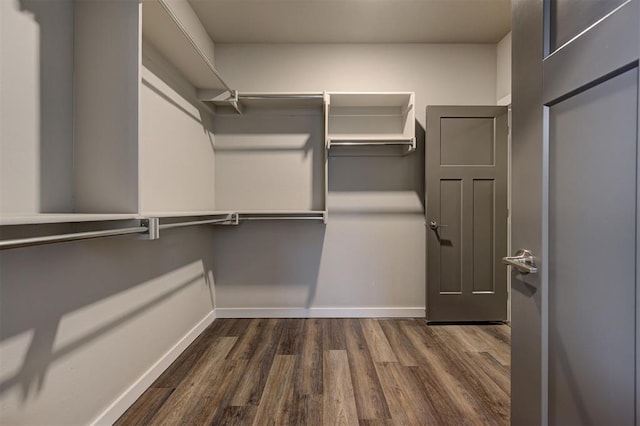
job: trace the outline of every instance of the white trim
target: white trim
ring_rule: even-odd
[[[127,389],[105,410],[90,424],[92,425],[112,425],[151,385],[206,328],[216,319],[216,310],[214,309],[189,331],[170,349]]]
[[[382,307],[360,308],[283,308],[216,308],[217,317],[220,318],[374,318],[378,317],[425,318],[425,307]]]

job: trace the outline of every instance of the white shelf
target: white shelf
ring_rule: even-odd
[[[228,92],[220,92],[213,90],[199,90],[198,95],[199,99],[206,104],[211,104],[215,106],[217,114],[232,115],[251,113],[261,113],[275,115],[289,114],[296,115],[312,114],[315,115],[322,113],[324,104],[324,96],[322,92],[238,92],[236,102],[236,94]]]
[[[185,217],[218,216],[229,215],[237,212],[231,211],[182,211],[180,212],[144,212],[139,215],[141,217],[174,218]]]
[[[358,146],[357,142],[362,142],[360,146],[383,145],[383,142],[401,142],[388,144],[391,145],[406,144],[409,148],[408,152],[415,150],[415,95],[411,92],[365,92],[361,93],[349,92],[327,93],[328,110],[326,114],[328,147],[332,148],[332,142],[351,142],[350,146]]]
[[[414,92],[329,92],[331,108],[338,107],[354,107],[361,108],[372,107],[376,108],[385,107],[397,107],[405,110],[409,105],[413,104]]]
[[[238,211],[238,221],[263,221],[274,220],[320,220],[326,223],[327,214],[326,211],[322,211],[278,210],[265,210],[261,211],[257,210],[251,211]]]
[[[49,224],[62,223],[91,222],[107,221],[130,220],[142,218],[137,214],[94,214],[72,213],[52,213],[50,214],[45,213],[33,215],[7,215],[0,217],[0,226],[15,225]]]
[[[0,217],[0,226],[21,225],[50,224],[88,222],[114,221],[144,219],[149,218],[172,218],[189,217],[222,216],[234,214],[237,212],[227,211],[186,211],[182,212],[148,212],[139,214],[135,213],[127,214],[106,214],[64,213],[47,213],[31,215],[5,215]]]
[[[145,41],[153,46],[170,62],[177,68],[194,87],[205,89],[230,90],[229,86],[224,82],[214,66],[214,44],[201,22],[187,1],[145,0],[142,4],[142,35]]]

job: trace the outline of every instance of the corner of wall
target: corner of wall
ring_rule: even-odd
[[[511,32],[508,32],[496,45],[496,105],[509,105],[511,101]]]
[[[203,319],[190,330],[186,334],[140,377],[127,389],[104,411],[90,424],[92,425],[113,425],[125,412],[153,383],[188,347],[207,327],[213,323],[216,318],[216,312],[215,308],[209,313]]]

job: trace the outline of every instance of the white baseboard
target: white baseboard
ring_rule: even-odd
[[[216,314],[218,318],[368,318],[392,317],[421,318],[425,317],[425,307],[389,307],[379,308],[373,307],[371,308],[216,308]]]
[[[213,310],[195,326],[184,336],[122,394],[102,413],[90,425],[112,425],[151,385],[206,328],[216,319],[216,310]]]

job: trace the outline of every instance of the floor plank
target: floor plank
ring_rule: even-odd
[[[375,362],[397,362],[397,359],[378,321],[374,319],[361,319],[360,321],[367,344],[371,353],[372,357]]]
[[[387,401],[389,405],[393,420],[398,424],[408,425],[437,424],[437,420],[435,414],[421,397],[422,395],[416,382],[415,376],[411,375],[407,367],[403,367],[398,363],[376,363],[376,367],[384,392]]]
[[[358,424],[358,417],[351,379],[347,354],[345,350],[330,350],[324,352],[324,377],[325,389],[323,401],[323,417],[325,424],[332,425],[353,425]]]
[[[120,419],[115,424],[116,426],[135,425],[144,425],[149,424],[156,413],[173,391],[173,389],[163,388],[148,388]]]
[[[271,364],[275,355],[282,330],[280,320],[276,319],[269,319],[258,339],[258,345],[249,362],[231,404],[240,406],[248,404],[258,405],[261,398],[264,387],[266,383]]]
[[[345,333],[347,345],[347,351],[358,415],[359,420],[386,420],[391,419],[391,416],[376,369],[361,328],[360,323],[356,318],[350,320],[346,320]]]
[[[301,337],[302,343],[301,357],[300,357],[296,374],[296,388],[298,393],[305,395],[321,395],[323,391],[323,355],[322,324],[320,319],[307,319],[302,321],[303,325],[303,329]]]
[[[218,319],[186,350],[118,420],[117,425],[159,424],[170,425],[359,425],[509,425],[510,381],[510,328],[505,325],[449,325],[429,326],[423,319]]]
[[[401,332],[400,328],[401,320],[384,320],[379,322],[385,335],[388,340],[393,352],[400,363],[404,366],[419,366],[418,362],[411,352],[411,343],[407,337]]]
[[[284,424],[289,424],[287,408],[287,403],[291,401],[293,396],[293,373],[296,360],[296,355],[276,355],[273,361],[258,408],[253,425]]]
[[[202,401],[204,397],[208,397],[213,389],[217,388],[216,379],[223,367],[225,358],[235,343],[237,339],[236,337],[221,337],[216,339],[210,350],[202,359],[203,362],[198,363],[198,368],[192,370],[188,376],[175,390],[158,411],[152,419],[151,423],[162,422],[166,424],[181,424],[183,417],[188,416],[195,410]]]

